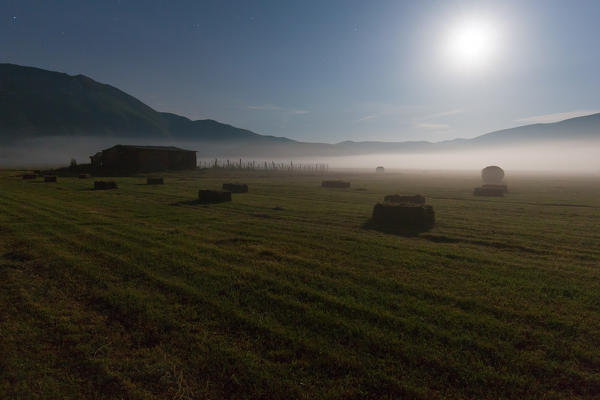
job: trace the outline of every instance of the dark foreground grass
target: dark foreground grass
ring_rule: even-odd
[[[592,179],[510,177],[510,193],[504,198],[472,197],[472,189],[480,183],[476,177],[427,174],[332,175],[352,182],[350,190],[320,188],[322,177],[292,177],[258,174],[218,175],[202,172],[165,175],[165,186],[145,186],[145,177],[117,178],[118,190],[93,192],[90,181],[62,177],[56,184],[21,180],[13,170],[0,173],[0,398],[177,398],[421,398],[599,398],[600,385],[600,184]],[[395,235],[364,228],[375,203],[389,193],[425,194],[436,213],[436,228],[416,236]],[[250,193],[234,196],[232,202],[204,206],[196,201],[199,188],[217,189],[230,180],[245,181],[251,188]]]

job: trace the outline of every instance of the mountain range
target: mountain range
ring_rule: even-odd
[[[571,141],[593,139],[600,140],[600,113],[566,120],[554,123],[528,125],[492,132],[470,139],[458,139],[435,143],[422,141],[406,142],[357,142],[347,141],[335,144],[298,142],[284,137],[262,135],[209,119],[195,121],[172,113],[158,112],[134,97],[112,86],[98,82],[84,75],[71,75],[41,69],[10,64],[0,64],[0,143],[12,143],[24,140],[47,137],[100,137],[162,141],[202,142],[209,153],[212,146],[226,152],[238,155],[256,156],[260,153],[267,155],[274,151],[283,156],[311,156],[422,152],[464,149],[482,146],[496,146],[528,144],[540,144],[552,141]]]

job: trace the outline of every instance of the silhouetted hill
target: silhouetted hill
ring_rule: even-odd
[[[65,135],[144,135],[165,136],[169,134],[161,115],[133,97],[109,85],[99,83],[83,75],[71,76],[66,74],[8,64],[0,64],[0,132],[4,138],[17,138]]]
[[[157,112],[137,99],[110,85],[99,83],[83,75],[71,76],[67,74],[9,64],[0,64],[0,137],[5,140],[13,140],[36,137],[53,136],[109,136],[114,137],[204,140],[213,141],[257,141],[272,140],[285,143],[288,139],[263,136],[212,120],[204,120],[192,121],[187,118],[168,113]]]
[[[355,142],[347,141],[336,144],[336,148],[343,148],[345,152],[354,154],[400,153],[442,151],[449,150],[460,150],[483,147],[482,148],[541,144],[559,142],[600,141],[600,113],[573,118],[553,123],[526,125],[492,132],[470,139],[457,139],[433,143],[424,141],[400,142]]]
[[[600,113],[573,118],[553,123],[539,124],[528,125],[496,131],[482,135],[470,140],[474,143],[483,144],[503,144],[509,142],[513,144],[524,142],[546,141],[582,139],[600,139]]]
[[[169,141],[201,142],[205,154],[215,153],[254,156],[311,156],[425,152],[452,150],[480,147],[546,143],[552,141],[562,141],[600,139],[600,114],[574,118],[555,123],[529,125],[492,132],[472,139],[458,139],[435,143],[422,141],[406,142],[357,142],[347,141],[335,144],[313,143],[302,143],[282,137],[266,136],[208,119],[194,121],[174,114],[158,112],[135,98],[112,86],[100,83],[82,75],[72,76],[62,73],[10,64],[0,64],[0,140],[6,142],[53,136],[101,137]]]

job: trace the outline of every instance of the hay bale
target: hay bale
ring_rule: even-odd
[[[85,179],[89,178],[89,175],[87,174],[79,174],[78,177],[80,179]]]
[[[474,189],[473,194],[475,196],[480,196],[499,197],[503,197],[505,192],[505,190],[501,187],[494,186],[490,187],[486,187],[482,186],[483,187],[478,187]]]
[[[390,203],[409,204],[425,204],[426,200],[424,196],[420,195],[409,196],[403,195],[394,194],[392,195],[386,195],[383,200]]]
[[[164,179],[161,177],[148,177],[147,180],[147,184],[150,185],[159,185],[164,184]]]
[[[380,166],[376,167],[376,172],[379,173],[384,173],[385,169],[383,168],[385,167]]]
[[[248,186],[247,184],[235,183],[225,183],[222,185],[222,189],[233,193],[247,193],[248,191]]]
[[[45,176],[44,178],[44,182],[57,182],[57,177],[55,176]]]
[[[481,170],[481,175],[482,179],[485,184],[502,184],[502,181],[505,175],[504,171],[500,167],[496,166],[488,166]]]
[[[22,179],[26,180],[31,179],[36,179],[37,177],[37,175],[35,174],[23,174],[22,177]]]
[[[94,184],[94,190],[104,190],[117,189],[117,185],[116,182],[112,181],[95,181]]]
[[[198,194],[198,198],[199,202],[205,204],[214,203],[227,202],[231,201],[231,192],[227,191],[209,190],[205,190],[201,189]]]
[[[482,188],[489,188],[493,189],[496,188],[501,190],[505,193],[508,193],[507,185],[503,184],[484,184],[483,183]]]
[[[335,188],[349,188],[350,186],[350,182],[339,180],[329,180],[325,181],[322,181],[321,187]]]
[[[391,203],[378,203],[374,206],[372,218],[372,223],[378,226],[386,227],[398,230],[426,230],[432,228],[435,222],[435,214],[431,205],[414,205]]]

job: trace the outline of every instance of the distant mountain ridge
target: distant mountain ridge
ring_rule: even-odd
[[[21,139],[48,136],[113,136],[170,139],[241,140],[246,141],[270,139],[278,141],[291,141],[287,139],[259,135],[248,130],[238,128],[209,119],[193,121],[175,114],[158,112],[132,96],[112,86],[100,83],[83,75],[72,76],[67,74],[11,64],[0,64],[0,136],[4,139]]]
[[[534,124],[492,132],[470,139],[462,139],[433,143],[424,141],[404,142],[357,142],[347,141],[335,144],[315,143],[304,143],[281,137],[263,135],[208,119],[194,121],[172,113],[158,112],[132,96],[108,84],[103,84],[83,75],[73,75],[11,64],[0,64],[0,141],[5,142],[52,136],[109,137],[166,141],[170,140],[199,142],[218,145],[230,152],[247,152],[251,155],[276,151],[285,156],[311,156],[422,152],[452,150],[481,146],[516,145],[526,143],[540,143],[559,140],[563,141],[587,139],[600,139],[600,113],[547,124]]]

